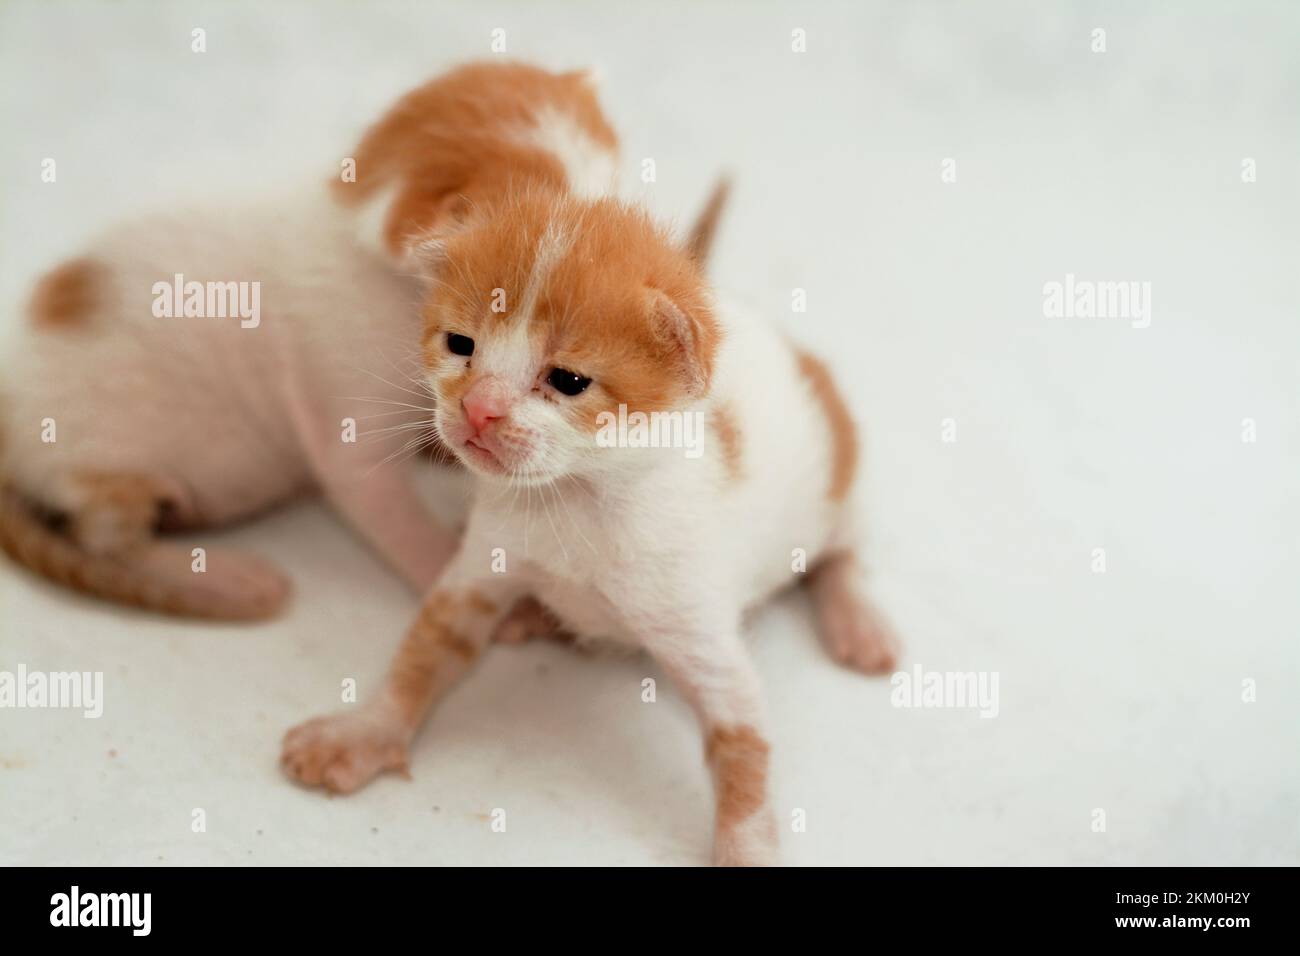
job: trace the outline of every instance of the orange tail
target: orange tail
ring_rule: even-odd
[[[716,183],[704,207],[692,226],[687,239],[686,250],[702,270],[707,264],[719,221],[731,190],[731,179],[724,175]]]
[[[121,604],[195,618],[238,621],[262,620],[276,615],[285,605],[290,589],[289,582],[274,566],[256,557],[236,552],[210,551],[205,555],[206,571],[194,572],[190,550],[155,540],[119,553],[99,555],[88,552],[41,520],[15,490],[7,486],[0,489],[0,548],[29,569],[58,584]]]

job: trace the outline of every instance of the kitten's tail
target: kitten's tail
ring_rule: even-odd
[[[51,581],[116,603],[183,616],[218,620],[249,621],[272,617],[282,608],[289,593],[289,582],[277,569],[251,555],[212,551],[205,555],[206,568],[201,574],[194,571],[190,550],[153,539],[120,552],[100,555],[88,552],[44,521],[17,490],[0,482],[0,548],[18,562]]]
[[[703,208],[690,229],[686,244],[686,251],[702,270],[706,267],[719,221],[731,190],[731,178],[726,174],[718,179]]]

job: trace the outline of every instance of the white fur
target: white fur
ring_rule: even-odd
[[[555,266],[562,260],[570,248],[573,236],[572,229],[565,224],[552,220],[538,242],[530,278],[516,311],[525,318],[523,325],[527,324],[526,319],[531,316],[536,307],[538,298]]]
[[[532,125],[520,137],[523,142],[555,155],[564,168],[569,189],[575,195],[582,198],[595,198],[609,194],[616,187],[617,173],[617,155],[615,151],[601,146],[567,113],[548,106],[535,117]]]

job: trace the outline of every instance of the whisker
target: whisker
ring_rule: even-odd
[[[412,406],[409,410],[406,408],[401,408],[385,412],[382,412],[356,418],[358,422],[384,417],[390,417],[396,415],[410,415],[414,411],[431,412],[435,409],[420,409]]]
[[[526,506],[524,528],[524,545],[525,555],[529,555],[528,540],[528,535],[530,519],[531,505],[531,484],[525,484],[526,498]]]
[[[363,401],[398,406],[419,411],[431,411],[434,410],[426,406],[421,406],[389,399],[376,397],[342,396],[339,400],[348,401]]]
[[[425,447],[432,443],[432,435],[426,435],[409,440],[402,448],[387,456],[367,471],[363,478],[369,478],[376,470],[401,456],[400,462],[412,457]]]
[[[356,366],[355,370],[371,376],[391,387],[423,399],[424,398],[432,397],[432,393],[426,382],[416,379],[412,379],[413,384],[421,385],[423,391],[418,391],[398,385],[382,377],[372,370]]]
[[[550,507],[546,500],[545,490],[547,485],[539,485],[539,497],[542,503],[547,519],[557,543],[560,547],[566,563],[569,561],[567,550],[552,518]]]
[[[594,555],[599,556],[599,552],[582,531],[579,521],[573,514],[566,501],[562,490],[552,482],[551,486],[555,491],[557,503],[557,510],[563,509],[563,512],[572,528],[587,545]],[[570,474],[565,476],[565,478],[573,478]]]
[[[366,438],[376,438],[397,432],[418,429],[429,429],[433,424],[433,419],[423,421],[404,423],[387,427],[367,430],[360,433],[359,437]]]

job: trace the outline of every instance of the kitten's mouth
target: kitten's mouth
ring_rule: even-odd
[[[478,436],[470,436],[464,443],[462,447],[462,453],[472,463],[482,469],[494,474],[505,474],[507,470],[500,460],[481,440]]]
[[[509,484],[530,485],[539,485],[546,484],[554,480],[554,475],[529,468],[509,465],[478,436],[470,436],[459,446],[459,455],[466,465],[477,471],[499,478],[505,479]]]

